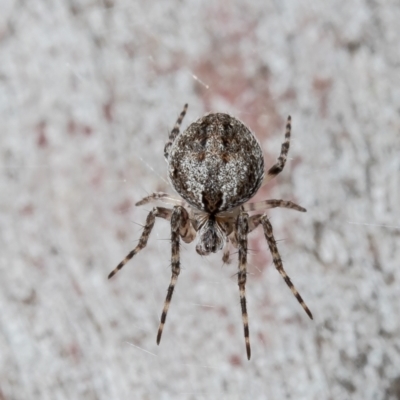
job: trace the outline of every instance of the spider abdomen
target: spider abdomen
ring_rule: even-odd
[[[169,170],[169,177],[174,188],[189,204],[198,209],[213,214],[232,209],[248,201],[258,190],[262,182],[264,174],[264,162],[261,148],[257,140],[248,128],[241,122],[235,118],[223,113],[216,113],[207,115],[193,123],[174,140],[168,158]]]

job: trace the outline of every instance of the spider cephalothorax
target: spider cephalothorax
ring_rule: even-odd
[[[246,203],[257,191],[263,185],[283,170],[290,144],[291,118],[287,120],[285,138],[278,161],[264,174],[264,162],[261,148],[257,140],[248,128],[237,119],[226,114],[218,113],[207,115],[192,124],[181,134],[179,128],[188,108],[186,104],[169,136],[164,152],[168,165],[169,179],[181,198],[177,198],[164,193],[154,193],[138,202],[137,206],[158,200],[174,208],[155,207],[148,215],[144,229],[138,244],[109,275],[110,279],[136,254],[145,247],[157,217],[171,221],[171,265],[172,275],[160,322],[157,338],[159,344],[171,299],[180,270],[179,240],[189,243],[198,237],[196,251],[203,256],[223,249],[223,261],[228,263],[230,256],[230,246],[237,247],[239,259],[238,279],[247,355],[249,360],[251,355],[245,289],[247,274],[247,235],[261,224],[276,267],[308,315],[312,318],[311,313],[284,270],[273,234],[272,226],[266,214],[256,214],[249,216],[248,212],[265,210],[270,208],[283,207],[305,212],[306,210],[292,202],[283,200],[267,200],[256,203]]]

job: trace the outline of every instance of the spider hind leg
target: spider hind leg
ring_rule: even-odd
[[[287,121],[285,135],[285,140],[281,146],[281,152],[276,163],[268,170],[265,176],[263,181],[262,186],[278,175],[283,169],[285,165],[290,145],[291,127],[291,116],[288,116]]]
[[[185,104],[183,109],[176,122],[174,127],[170,133],[169,138],[165,146],[164,151],[164,156],[167,161],[169,156],[169,151],[176,137],[179,135],[180,131],[180,126],[185,115],[189,104]]]

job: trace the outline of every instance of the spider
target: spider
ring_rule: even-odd
[[[186,103],[169,136],[163,153],[167,162],[169,179],[180,198],[161,192],[154,193],[137,202],[137,207],[157,200],[169,205],[173,208],[155,207],[148,214],[144,228],[138,244],[110,274],[108,278],[112,277],[135,255],[146,246],[157,217],[170,221],[171,231],[171,263],[172,275],[160,320],[157,337],[157,345],[160,342],[170,303],[180,271],[180,239],[189,244],[198,236],[196,248],[197,254],[206,255],[223,250],[223,262],[228,264],[230,257],[230,246],[237,248],[239,265],[237,274],[247,357],[250,361],[251,353],[245,288],[247,276],[247,235],[261,225],[273,259],[273,263],[309,317],[313,318],[309,309],[285,272],[273,233],[273,228],[266,214],[261,212],[251,216],[247,212],[265,210],[277,207],[284,207],[305,213],[306,209],[290,201],[280,200],[266,200],[254,203],[246,203],[259,189],[282,171],[285,165],[290,143],[291,125],[291,116],[287,120],[285,137],[278,160],[265,174],[263,154],[259,143],[250,130],[236,118],[224,113],[211,113],[193,122],[181,135],[180,126],[187,110]]]

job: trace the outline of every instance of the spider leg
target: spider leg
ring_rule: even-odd
[[[172,217],[171,216],[172,210],[167,208],[159,207],[154,207],[152,211],[148,214],[144,228],[138,244],[118,265],[108,276],[108,280],[112,277],[136,254],[146,246],[150,235],[154,225],[156,216],[168,220]]]
[[[179,228],[179,233],[182,239],[185,243],[190,243],[196,238],[197,234],[197,233],[187,212],[185,208],[182,207],[185,211],[181,221],[180,230]]]
[[[249,227],[249,217],[247,213],[241,212],[238,217],[237,224],[238,246],[239,259],[238,282],[240,294],[240,301],[242,313],[242,317],[244,329],[244,334],[246,347],[247,357],[250,361],[251,353],[249,334],[248,317],[246,303],[246,299],[245,288],[247,276],[247,238]]]
[[[248,203],[242,206],[245,211],[257,211],[264,210],[277,207],[293,209],[302,212],[306,212],[306,209],[290,201],[280,200],[276,200],[272,199],[270,200],[265,200],[260,202],[252,203]]]
[[[155,192],[150,195],[145,197],[135,204],[136,206],[140,206],[158,200],[164,203],[169,204],[174,206],[177,205],[183,206],[185,204],[184,200],[176,198],[167,193],[161,192]]]
[[[273,258],[274,265],[285,281],[298,301],[302,306],[305,311],[310,318],[313,319],[312,314],[300,295],[293,284],[283,268],[283,264],[279,253],[275,239],[273,235],[273,231],[272,226],[267,216],[265,215],[261,217],[261,223],[263,227],[265,236],[270,250]]]
[[[222,260],[224,264],[229,264],[230,262],[230,240],[228,236],[226,239],[226,242],[223,251],[223,256]]]
[[[175,206],[172,211],[171,220],[171,264],[172,274],[170,284],[168,288],[166,298],[161,316],[157,337],[157,344],[161,343],[160,342],[169,307],[174,290],[180,271],[180,232],[182,228],[190,224],[189,216],[186,210],[180,206]]]
[[[261,221],[262,214],[258,214],[251,216],[249,219],[249,229],[248,233],[252,232],[254,230],[260,225]]]
[[[180,131],[180,126],[185,115],[189,104],[185,104],[183,109],[176,122],[174,127],[170,133],[169,138],[165,146],[164,151],[164,156],[168,161],[170,147],[171,147],[175,139],[178,135]]]
[[[282,143],[280,156],[277,161],[267,172],[265,176],[263,181],[262,186],[264,185],[280,173],[283,169],[285,165],[290,144],[291,126],[291,116],[288,116],[286,127],[285,137],[285,141]]]

